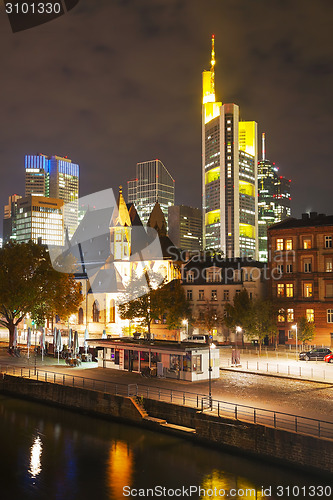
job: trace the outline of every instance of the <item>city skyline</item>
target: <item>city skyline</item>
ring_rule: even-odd
[[[329,139],[332,133],[330,88],[332,83],[331,60],[332,35],[327,25],[332,5],[325,0],[314,6],[308,1],[273,2],[269,7],[260,1],[255,4],[240,0],[237,5],[232,1],[203,3],[194,0],[181,6],[175,1],[161,2],[159,9],[148,0],[143,7],[136,1],[115,5],[103,1],[97,6],[90,0],[85,0],[68,15],[44,26],[13,35],[5,16],[0,16],[0,38],[5,49],[0,57],[3,69],[3,94],[7,97],[1,102],[2,136],[0,143],[0,166],[5,174],[0,193],[2,206],[13,192],[23,195],[24,181],[18,181],[24,155],[42,151],[54,151],[63,156],[69,155],[82,166],[81,195],[99,190],[106,185],[115,188],[131,177],[135,164],[148,158],[158,157],[166,164],[177,182],[176,203],[201,207],[200,131],[201,71],[208,68],[207,59],[211,34],[215,32],[219,72],[217,76],[218,99],[239,104],[242,110],[242,120],[252,119],[259,123],[259,134],[264,131],[268,134],[270,156],[293,181],[293,214],[297,216],[306,211],[331,212],[330,183],[322,181],[330,177],[330,162]],[[314,166],[321,175],[314,176],[312,170]],[[201,19],[200,30],[193,29]]]

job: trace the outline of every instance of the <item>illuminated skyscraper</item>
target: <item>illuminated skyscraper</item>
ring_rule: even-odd
[[[141,220],[143,224],[147,224],[150,215],[157,201],[161,208],[167,223],[168,221],[168,207],[174,205],[175,199],[175,181],[161,161],[157,159],[136,164],[136,178],[128,181],[128,202],[134,204]]]
[[[239,107],[234,104],[226,104],[216,101],[215,92],[215,52],[213,35],[212,41],[211,70],[203,72],[202,140],[202,163],[203,209],[204,216],[203,227],[203,238],[204,248],[220,251],[228,258],[250,256],[257,259],[258,251],[257,163],[257,122],[239,121]]]
[[[12,240],[16,241],[16,225],[17,203],[20,198],[21,200],[21,196],[15,194],[10,196],[8,201],[8,205],[4,206],[3,230],[3,240],[4,244],[5,244]]]
[[[290,185],[291,181],[285,177],[279,175],[279,169],[270,161],[266,158],[265,135],[263,132],[262,137],[262,158],[258,163],[258,203],[259,217],[258,221],[259,231],[259,261],[267,261],[268,257],[267,248],[267,230],[270,225],[281,221],[291,216],[291,204]]]
[[[169,227],[168,234],[171,240],[177,248],[187,251],[197,251],[201,250],[202,230],[202,209],[181,205],[179,206],[175,206],[169,207]]]
[[[64,215],[65,227],[68,231],[69,237],[73,235],[78,224],[78,208],[79,186],[79,165],[75,164],[69,159],[65,157],[55,156],[49,157],[40,154],[38,155],[27,155],[25,158],[25,170],[26,174],[25,191],[26,196],[32,195],[36,196],[51,197],[55,199],[61,199],[64,203]]]
[[[31,241],[45,245],[51,245],[62,246],[64,243],[64,227],[63,206],[64,204],[62,200],[39,196],[29,196],[17,200],[16,230],[16,239],[19,243]]]

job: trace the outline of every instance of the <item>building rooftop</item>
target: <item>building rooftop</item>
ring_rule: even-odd
[[[132,337],[127,337],[125,338],[97,339],[89,339],[89,345],[101,347],[119,346],[139,349],[140,348],[161,351],[170,351],[185,352],[193,350],[209,350],[209,345],[204,343],[181,341],[183,342],[158,340],[135,339]]]
[[[296,228],[301,227],[305,227],[324,226],[333,225],[333,215],[318,214],[317,212],[311,212],[309,213],[303,213],[300,219],[293,218],[289,218],[275,224],[269,226],[268,230],[283,229]]]

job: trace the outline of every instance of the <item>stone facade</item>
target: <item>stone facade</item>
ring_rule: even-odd
[[[271,226],[268,231],[269,268],[270,284],[269,288],[271,297],[279,300],[281,304],[281,312],[278,324],[280,344],[296,343],[292,335],[292,327],[302,315],[315,324],[316,332],[313,343],[318,345],[333,346],[333,216],[312,214],[303,214],[302,219],[290,219]]]

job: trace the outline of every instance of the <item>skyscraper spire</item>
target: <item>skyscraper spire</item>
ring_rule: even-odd
[[[203,71],[203,104],[210,103],[215,103],[215,66],[216,62],[215,57],[215,35],[212,35],[211,42],[212,45],[211,52],[210,71]]]
[[[262,161],[265,161],[266,158],[264,157],[266,156],[265,153],[266,153],[265,148],[265,133],[262,133]]]
[[[215,96],[215,62],[216,64],[215,57],[215,36],[213,33],[212,38],[212,42],[211,61],[211,70],[210,68],[211,74],[211,94],[214,94]]]

